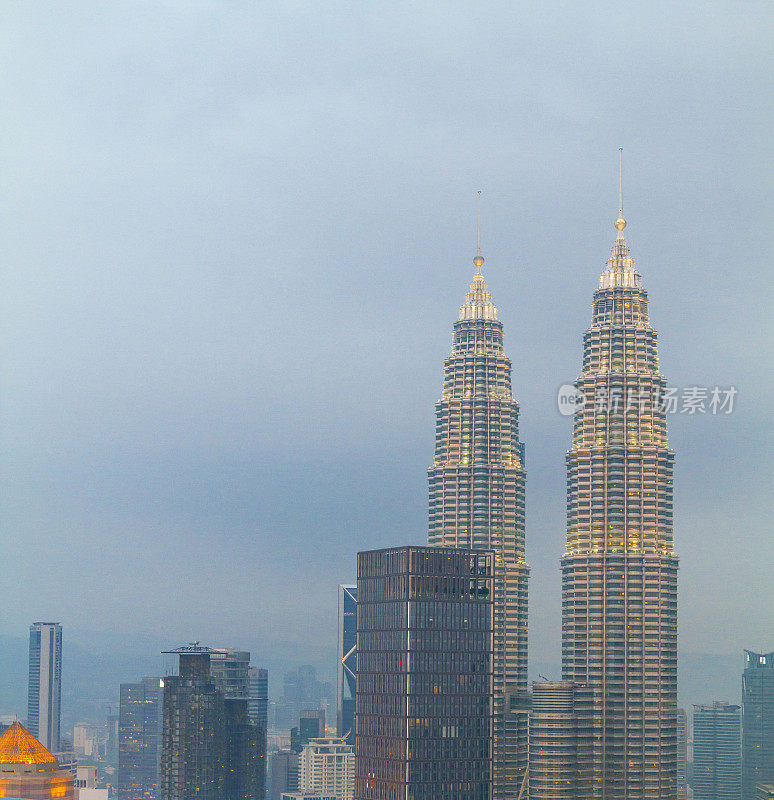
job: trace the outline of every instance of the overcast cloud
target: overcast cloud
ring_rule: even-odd
[[[771,188],[772,5],[768,2],[562,3],[115,2],[5,3],[0,7],[2,104],[1,482],[4,580],[2,631],[22,636],[32,620],[58,618],[72,634],[106,630],[253,648],[259,659],[334,664],[336,583],[353,581],[356,550],[426,540],[426,469],[433,455],[434,413],[454,321],[471,276],[475,242],[475,191],[482,189],[485,273],[503,319],[526,446],[531,658],[558,662],[568,420],[556,413],[555,389],[577,377],[594,288],[616,233],[618,146],[624,146],[626,234],[651,298],[651,319],[660,335],[661,368],[672,385],[735,385],[739,392],[733,415],[670,418],[670,442],[677,452],[675,533],[680,562],[680,641],[683,651],[733,653],[744,647],[772,649],[772,459]]]

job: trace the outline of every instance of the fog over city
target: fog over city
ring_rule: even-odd
[[[1,713],[24,711],[27,629],[33,620],[58,620],[64,627],[64,680],[74,697],[89,696],[77,670],[102,676],[92,695],[174,666],[159,652],[192,641],[243,648],[270,669],[273,695],[285,669],[312,663],[327,681],[335,671],[337,583],[354,583],[356,551],[427,541],[427,468],[432,464],[437,400],[454,321],[475,269],[477,193],[481,189],[483,271],[504,327],[525,446],[531,670],[559,675],[561,619],[560,559],[565,545],[566,456],[572,421],[557,410],[557,390],[578,376],[594,291],[616,235],[619,147],[623,147],[626,237],[649,295],[661,369],[671,387],[736,388],[732,413],[669,414],[669,444],[676,451],[674,532],[679,572],[680,703],[738,698],[742,648],[772,650],[772,498],[771,138],[772,5],[766,2],[604,3],[169,2],[6,3],[0,9],[2,80],[2,278],[0,511],[5,579],[0,623]]]

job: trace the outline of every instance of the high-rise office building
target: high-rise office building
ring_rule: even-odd
[[[436,404],[436,429],[434,463],[429,470],[429,545],[491,550],[495,553],[494,712],[493,797],[498,800],[518,795],[526,777],[528,730],[527,653],[527,595],[529,568],[525,560],[525,477],[524,450],[519,438],[519,407],[511,392],[511,363],[503,348],[503,327],[481,271],[484,260],[478,247],[473,280],[454,327],[451,356],[445,360],[442,396]]]
[[[687,800],[687,792],[688,788],[687,779],[687,752],[688,732],[687,715],[685,709],[678,707],[677,714],[677,796],[678,800]]]
[[[226,714],[227,748],[233,763],[227,769],[225,791],[227,797],[234,793],[239,793],[238,782],[246,779],[246,786],[256,786],[259,780],[262,788],[265,784],[265,762],[268,702],[268,674],[266,670],[256,670],[250,667],[250,652],[231,648],[210,648],[210,674],[214,682],[224,695],[224,709]],[[249,769],[249,776],[241,776],[240,770]],[[252,697],[253,688],[264,697]],[[259,719],[262,707],[264,719]],[[257,719],[253,720],[253,713],[257,714]],[[259,779],[254,773],[258,770]],[[252,679],[250,669],[254,670]]]
[[[162,800],[241,800],[247,798],[264,798],[265,733],[249,722],[247,690],[243,696],[237,696],[233,684],[226,684],[226,689],[210,673],[211,650],[196,644],[170,651],[180,656],[179,676],[164,677],[162,744],[160,775],[160,792]]]
[[[529,797],[538,800],[592,800],[592,774],[594,750],[594,732],[597,727],[601,703],[589,687],[563,681],[539,681],[532,684],[532,707],[530,718]]]
[[[17,721],[0,734],[0,797],[16,800],[71,800],[75,797],[74,778],[71,772],[61,768],[56,758],[51,752]]]
[[[623,234],[626,223],[620,213],[615,223],[617,238],[593,299],[591,326],[584,336],[583,370],[575,385],[585,401],[576,405],[572,443],[566,457],[568,494],[566,550],[562,558],[562,679],[591,687],[602,702],[594,769],[597,794],[607,800],[666,800],[677,795],[677,558],[673,550],[672,480],[674,455],[666,439],[665,382],[658,369],[656,333],[649,323],[647,295]]]
[[[325,709],[302,709],[299,714],[299,725],[291,729],[290,746],[295,752],[300,753],[303,746],[312,739],[325,736]]]
[[[774,784],[774,652],[763,654],[746,650],[743,677],[742,710],[742,778],[743,800],[756,800],[756,784]]]
[[[62,672],[62,627],[60,623],[52,622],[35,622],[30,626],[29,649],[28,706],[27,723],[30,731],[49,751],[56,752],[60,751],[61,676]]]
[[[337,734],[354,747],[354,728],[355,700],[356,690],[356,663],[357,655],[356,648],[357,626],[357,586],[340,585],[338,603],[338,648],[337,671]]]
[[[268,730],[268,670],[251,666],[248,670],[249,694],[248,710],[251,722],[266,731]]]
[[[694,800],[741,800],[741,719],[739,706],[721,702],[715,702],[710,705],[694,705],[693,722],[693,784]]]
[[[160,800],[158,789],[162,731],[162,680],[158,677],[143,677],[139,683],[122,683],[120,687],[118,749],[117,800]]]
[[[268,800],[280,800],[283,794],[297,792],[299,785],[299,754],[289,749],[283,749],[273,752],[270,760]]]
[[[302,749],[299,761],[299,790],[306,794],[316,794],[334,797],[338,800],[352,800],[355,782],[355,755],[352,747],[339,737],[322,737],[309,740]]]
[[[492,788],[491,767],[493,688],[493,571],[495,555],[492,551],[411,546],[358,553],[358,599],[356,727],[356,800],[489,800]]]

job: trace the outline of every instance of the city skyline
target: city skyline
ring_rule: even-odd
[[[618,146],[626,147],[632,241],[647,270],[665,373],[682,386],[738,386],[738,406],[732,415],[674,415],[670,443],[679,451],[676,536],[681,557],[681,645],[689,652],[768,651],[764,597],[772,545],[767,520],[770,462],[770,326],[764,302],[749,300],[745,278],[752,268],[757,292],[767,290],[760,202],[764,195],[762,113],[753,98],[765,80],[762,5],[753,3],[744,16],[718,6],[705,19],[671,8],[662,18],[630,7],[583,17],[570,10],[547,17],[499,10],[496,23],[415,12],[438,33],[417,32],[410,15],[385,29],[366,10],[333,24],[339,39],[363,38],[343,55],[296,13],[239,9],[232,19],[199,9],[133,21],[121,3],[90,20],[9,7],[1,11],[8,36],[11,170],[4,191],[6,333],[0,354],[4,368],[2,522],[14,571],[2,634],[20,636],[34,618],[61,618],[72,641],[123,624],[127,638],[147,631],[174,642],[192,637],[277,651],[332,653],[336,584],[352,582],[357,549],[423,541],[426,520],[424,471],[432,444],[432,409],[448,344],[448,312],[456,303],[475,241],[474,195],[482,187],[487,279],[495,286],[509,354],[514,358],[528,459],[527,558],[532,570],[530,654],[536,663],[556,657],[559,635],[557,563],[563,532],[563,459],[570,423],[556,411],[556,389],[575,377],[589,294],[615,202],[614,160]],[[281,42],[304,41],[301,69],[267,45],[280,67],[272,68],[252,37],[265,22]],[[185,51],[200,52],[203,29],[217,69],[199,74]],[[190,574],[218,584],[214,603],[201,603]],[[233,560],[255,564],[249,580],[233,577]],[[266,117],[299,134],[282,137],[260,124]],[[298,580],[310,587],[303,605],[286,588]],[[66,580],[86,564],[90,575],[75,591]],[[351,66],[362,69],[364,86],[349,80]],[[198,74],[197,89],[179,76]],[[34,58],[42,42],[50,58]],[[740,584],[753,598],[742,605]]]

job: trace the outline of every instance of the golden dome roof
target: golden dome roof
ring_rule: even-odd
[[[11,726],[0,735],[0,763],[11,764],[44,764],[57,763],[55,756],[50,752],[19,722],[15,721]]]

